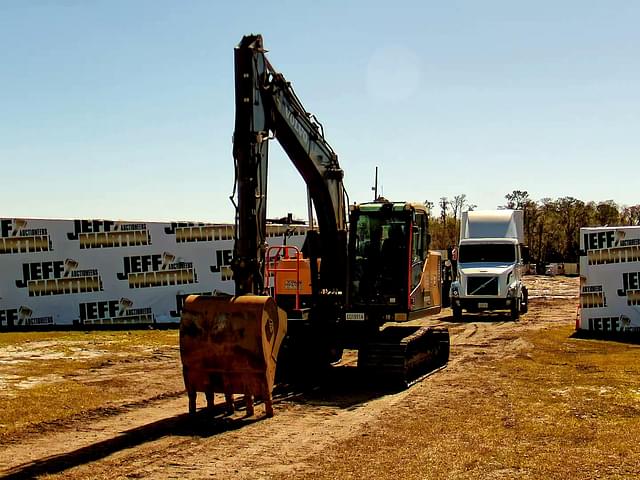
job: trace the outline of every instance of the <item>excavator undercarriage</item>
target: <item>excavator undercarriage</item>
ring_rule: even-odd
[[[449,354],[449,331],[443,327],[421,327],[387,326],[376,335],[366,339],[358,352],[358,368],[362,370],[364,374],[376,379],[376,382],[402,388],[407,387],[422,379],[427,375],[447,365]]]

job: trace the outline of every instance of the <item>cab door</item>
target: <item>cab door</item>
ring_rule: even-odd
[[[421,213],[415,213],[411,228],[412,233],[411,240],[411,263],[409,283],[410,287],[409,306],[409,310],[423,309],[425,305],[423,292],[424,286],[423,276],[424,276],[427,257],[427,248],[428,244],[427,237],[427,216]]]

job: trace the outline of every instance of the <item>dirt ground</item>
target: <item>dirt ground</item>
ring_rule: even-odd
[[[574,367],[561,359],[543,367],[543,374],[527,366],[544,360],[544,348],[553,349],[538,336],[547,332],[574,357],[579,348],[599,348],[571,338],[578,304],[578,278],[529,276],[530,312],[515,323],[502,315],[466,315],[463,322],[453,323],[449,309],[423,323],[448,325],[452,344],[449,366],[401,392],[376,392],[359,383],[352,356],[317,387],[303,392],[277,390],[274,418],[264,418],[262,405],[257,405],[255,417],[245,417],[242,405],[234,416],[224,416],[220,396],[214,413],[202,411],[190,418],[186,413],[187,399],[182,390],[178,348],[157,346],[127,371],[130,397],[107,408],[94,408],[64,420],[31,425],[0,438],[0,475],[4,478],[126,479],[133,478],[247,478],[438,478],[637,478],[640,473],[640,454],[637,447],[640,436],[640,386],[637,366],[624,371],[615,389],[583,398],[586,386],[556,384],[557,368]],[[624,390],[629,408],[620,414],[617,426],[600,431],[599,419],[592,417],[589,402],[619,394]],[[83,383],[117,377],[121,360],[116,359],[98,368],[73,373]],[[636,431],[630,438],[616,434],[615,428],[628,433],[635,421]],[[626,352],[638,346],[622,344],[611,347]],[[624,444],[610,450],[605,446],[617,440]],[[556,420],[567,427],[567,432],[553,425]],[[541,398],[548,394],[550,400],[543,404]]]

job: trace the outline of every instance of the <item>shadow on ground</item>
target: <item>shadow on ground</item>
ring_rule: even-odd
[[[192,415],[186,413],[167,418],[125,431],[111,438],[68,452],[40,459],[20,465],[0,473],[0,478],[6,479],[31,478],[59,473],[75,467],[100,460],[117,452],[157,440],[165,436],[210,437],[221,433],[238,429],[261,420],[262,416],[254,417],[229,416],[226,412],[224,403],[221,403],[210,409],[203,409]],[[390,388],[371,388],[370,379],[363,376],[355,366],[337,366],[329,369],[313,382],[309,381],[278,386],[274,392],[274,404],[286,402],[305,404],[331,406],[338,408],[352,409],[372,399],[398,390]],[[236,408],[240,413],[246,408],[242,397],[237,395]]]
[[[75,450],[26,463],[0,473],[0,478],[7,479],[13,479],[34,478],[39,476],[55,474],[77,466],[100,460],[114,453],[171,435],[209,437],[227,431],[234,430],[255,422],[260,419],[254,417],[248,418],[230,418],[225,415],[223,404],[209,410],[202,410],[192,416],[186,413],[164,419],[125,431],[116,436]]]
[[[610,341],[627,344],[640,345],[640,333],[634,332],[593,332],[585,330],[577,330],[570,335],[570,338],[575,339]]]

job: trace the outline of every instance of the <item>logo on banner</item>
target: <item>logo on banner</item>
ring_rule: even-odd
[[[640,272],[624,272],[622,275],[623,288],[617,291],[618,296],[626,296],[627,305],[632,306],[640,305]]]
[[[590,286],[583,286],[581,290],[580,300],[582,308],[601,308],[607,306],[606,298],[605,294],[601,285],[594,285]]]
[[[188,284],[197,283],[197,276],[192,262],[176,261],[175,255],[169,252],[165,252],[161,254],[130,256],[123,258],[123,271],[117,273],[118,280],[127,280],[130,288],[142,288]]]
[[[176,243],[184,243],[206,241],[222,241],[234,239],[234,226],[227,224],[219,224],[215,225],[211,224],[187,222],[172,222],[169,227],[164,228],[167,235],[175,235]],[[268,237],[300,236],[305,234],[307,228],[303,226],[297,226],[293,228],[287,225],[267,225],[266,235]]]
[[[151,245],[151,236],[146,223],[131,223],[103,220],[74,220],[74,232],[67,232],[67,239],[79,242],[80,249],[109,248],[140,246]]]
[[[176,243],[185,243],[207,241],[233,240],[234,227],[231,225],[214,225],[202,223],[182,222],[172,222],[169,227],[165,227],[165,233],[169,235],[175,235],[175,239]]]
[[[617,332],[621,331],[628,332],[640,332],[640,327],[632,326],[631,323],[631,319],[625,315],[618,316],[588,318],[588,329],[592,331],[603,332]]]
[[[233,273],[230,266],[231,264],[233,254],[233,250],[229,249],[224,249],[220,250],[216,250],[216,265],[210,265],[210,271],[214,273],[221,273],[221,280],[224,281],[233,280]]]
[[[53,250],[50,238],[46,228],[40,228],[34,229],[28,228],[28,221],[23,219],[0,219],[0,254],[12,254],[23,253],[44,252]]]
[[[588,264],[593,265],[634,262],[640,261],[640,239],[626,239],[626,231],[620,230],[612,230],[584,233],[583,237],[585,250],[587,254]]]
[[[155,323],[155,317],[150,307],[142,308],[133,308],[134,302],[127,298],[122,297],[118,300],[114,300],[82,303],[79,304],[79,313],[80,323],[85,324],[150,324]]]
[[[63,261],[53,261],[26,263],[22,263],[22,270],[23,278],[15,281],[17,288],[28,288],[28,296],[37,296],[60,295],[103,291],[102,280],[97,269],[79,269],[79,262],[68,257]]]
[[[187,297],[191,295],[212,295],[212,292],[203,292],[197,293],[180,293],[176,294],[176,306],[175,310],[170,310],[170,317],[175,318],[179,318],[183,310],[185,302]]]
[[[52,325],[54,321],[52,316],[33,317],[33,310],[26,306],[20,306],[19,308],[15,309],[0,310],[0,326],[25,326],[48,325]]]

